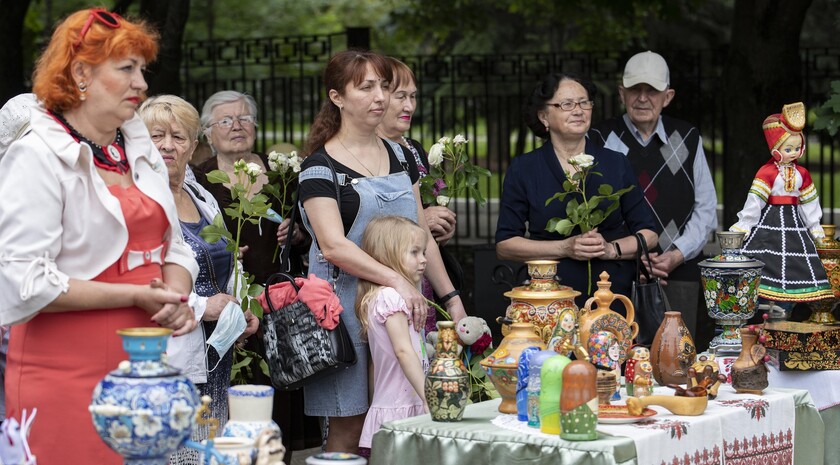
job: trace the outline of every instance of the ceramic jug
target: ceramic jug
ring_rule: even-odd
[[[696,349],[690,333],[683,321],[680,312],[670,311],[665,313],[663,321],[656,333],[650,351],[650,358],[654,378],[659,385],[676,384],[686,384],[688,380],[688,368],[695,364],[696,354]]]
[[[611,285],[608,272],[603,272],[599,275],[600,279],[597,284],[598,288],[579,311],[579,330],[581,341],[587,345],[591,334],[600,331],[608,331],[616,335],[619,341],[621,350],[625,357],[634,339],[638,333],[638,323],[634,321],[635,313],[633,305],[629,298],[623,295],[615,294],[610,290]],[[625,317],[609,308],[615,299],[622,303],[626,311]],[[590,351],[588,344],[585,350]],[[624,363],[624,357],[619,363]]]
[[[447,422],[462,421],[464,410],[469,399],[470,387],[466,368],[458,355],[459,340],[455,328],[455,323],[451,321],[437,322],[439,337],[435,349],[435,354],[430,363],[430,367],[425,379],[424,390],[429,409],[433,421]]]
[[[737,392],[742,393],[761,394],[764,389],[768,387],[768,371],[765,364],[766,350],[762,345],[757,343],[758,335],[756,331],[750,328],[741,328],[742,351],[731,367],[732,386]]]

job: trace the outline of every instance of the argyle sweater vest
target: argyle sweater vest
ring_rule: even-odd
[[[636,139],[621,117],[613,118],[594,126],[589,135],[597,143],[623,153],[627,156],[636,174],[646,200],[654,215],[659,236],[659,248],[664,251],[681,235],[692,213],[695,200],[693,170],[700,135],[699,130],[686,122],[662,115],[662,121],[669,141],[664,143],[657,137],[652,137],[647,146],[642,146]]]

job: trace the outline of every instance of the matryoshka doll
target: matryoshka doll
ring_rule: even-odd
[[[576,441],[597,439],[598,435],[596,430],[598,415],[598,401],[596,385],[596,369],[590,362],[576,360],[569,363],[563,370],[560,406],[561,438]]]
[[[643,346],[635,345],[630,350],[628,354],[628,358],[625,365],[625,381],[626,391],[628,396],[634,396],[634,383],[636,367],[639,362],[644,361],[650,361],[650,353],[649,349]]]

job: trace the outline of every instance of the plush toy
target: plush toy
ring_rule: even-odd
[[[456,326],[456,331],[462,344],[470,350],[474,354],[482,354],[488,347],[492,345],[492,337],[490,329],[485,320],[481,318],[472,316],[468,316],[461,319]]]
[[[468,349],[471,354],[482,354],[486,349],[492,345],[492,334],[485,320],[478,317],[468,316],[461,319],[456,326],[456,333],[462,346]],[[433,357],[435,352],[435,347],[438,341],[438,331],[432,331],[426,335],[426,350],[429,358]],[[461,347],[459,347],[459,354],[460,356]]]

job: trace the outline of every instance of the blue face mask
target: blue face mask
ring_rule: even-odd
[[[221,359],[244,331],[247,326],[243,311],[237,303],[233,302],[228,302],[220,315],[215,328],[213,332],[207,340],[207,344],[215,349]],[[210,371],[214,371],[218,363],[213,367]]]

